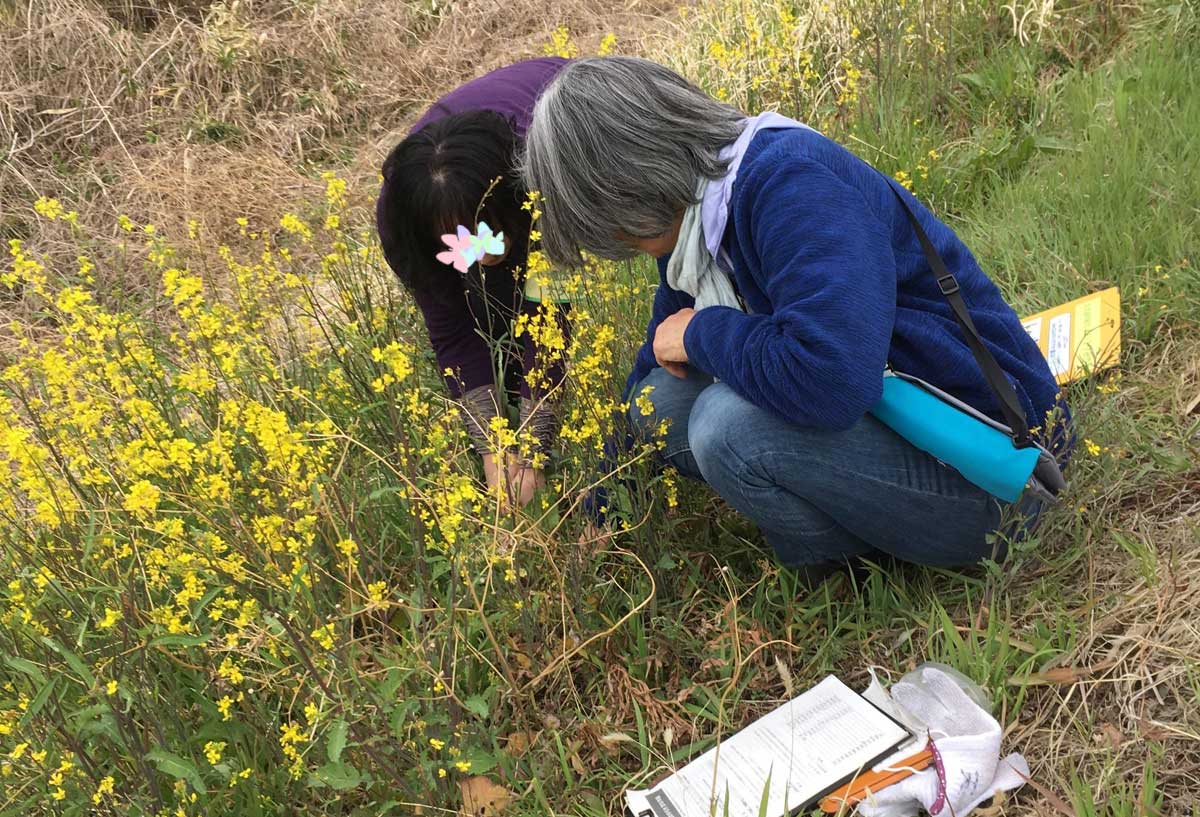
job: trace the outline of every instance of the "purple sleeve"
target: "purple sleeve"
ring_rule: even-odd
[[[413,291],[414,299],[421,310],[438,366],[452,398],[458,399],[462,394],[480,386],[494,385],[496,380],[489,345],[477,330],[465,295],[443,302],[426,293]],[[446,374],[447,369],[452,371],[451,375]]]
[[[544,369],[549,386],[532,389],[529,384],[527,376],[522,378],[520,390],[521,397],[528,399],[537,398],[560,385],[565,377],[565,361],[562,353],[554,353],[548,356],[538,345],[530,333],[526,332],[523,337],[523,371],[526,375],[536,367]],[[557,304],[556,317],[566,345],[570,344],[569,304]],[[524,299],[521,311],[531,319],[538,314],[541,303]]]

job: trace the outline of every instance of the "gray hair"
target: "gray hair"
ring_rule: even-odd
[[[696,203],[700,178],[717,179],[725,174],[728,163],[718,158],[721,148],[738,138],[746,115],[730,105],[718,101],[678,74],[650,60],[622,56],[589,58],[572,62],[562,69],[537,102],[521,162],[526,186],[542,193],[541,244],[550,261],[558,266],[578,266],[581,249],[614,261],[632,257],[638,253],[617,239],[618,233],[641,239],[662,235],[686,206]]]

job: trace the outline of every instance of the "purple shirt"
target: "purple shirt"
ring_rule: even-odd
[[[415,133],[430,123],[449,115],[476,110],[495,111],[515,120],[515,131],[518,143],[523,145],[536,102],[542,91],[570,60],[558,57],[548,57],[527,60],[497,69],[462,85],[437,100],[408,132]]]
[[[524,300],[522,282],[511,270],[516,263],[524,266],[525,248],[512,247],[510,262],[486,272],[484,293],[469,293],[459,285],[463,295],[443,302],[426,292],[414,291],[414,298],[421,309],[440,372],[450,370],[456,374],[444,377],[450,394],[456,398],[476,387],[491,384],[528,398],[545,390],[531,390],[523,375],[539,360],[538,350],[527,332],[518,343],[520,348],[510,348],[501,384],[497,382],[493,356],[494,346],[512,347],[511,325],[517,313],[536,314],[540,304]],[[518,147],[522,148],[538,95],[567,63],[566,59],[554,57],[527,60],[492,71],[453,90],[434,103],[410,130],[411,134],[446,116],[473,110],[491,110],[513,119]],[[561,362],[555,362],[546,373],[552,387],[564,377]],[[377,228],[383,238],[391,228],[377,215]],[[388,263],[394,268],[405,259],[388,257]],[[453,269],[447,266],[447,276],[459,277]],[[565,329],[565,308],[559,315]]]

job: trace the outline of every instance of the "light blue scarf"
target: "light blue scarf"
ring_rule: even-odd
[[[729,162],[727,174],[718,180],[701,179],[697,189],[698,204],[690,205],[685,212],[676,245],[668,262],[666,283],[674,289],[693,296],[697,310],[716,305],[743,310],[743,306],[737,297],[731,280],[732,270],[727,258],[722,269],[720,244],[728,221],[732,189],[741,162],[750,143],[758,131],[767,128],[805,128],[809,127],[772,111],[745,119],[741,135],[721,151],[720,158]]]

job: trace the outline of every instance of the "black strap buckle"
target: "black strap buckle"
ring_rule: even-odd
[[[937,283],[943,296],[948,296],[959,292],[960,288],[958,283],[953,274],[948,273],[937,278]]]

